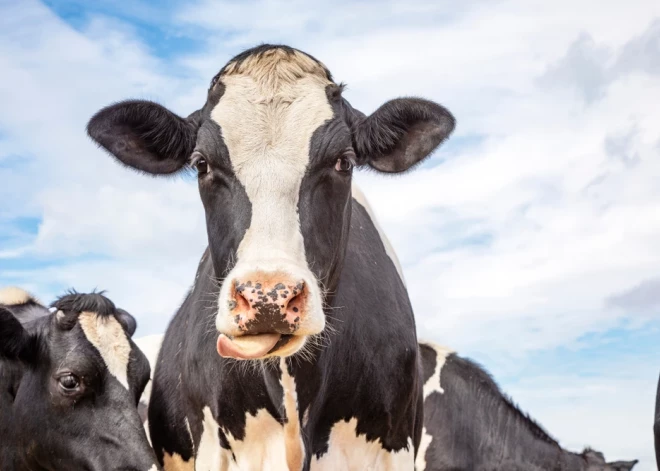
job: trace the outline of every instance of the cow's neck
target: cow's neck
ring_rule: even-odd
[[[236,366],[236,361],[216,358],[216,365],[223,373],[206,375],[204,390],[215,391],[218,407],[225,411],[219,419],[222,429],[231,428],[230,420],[264,409],[279,421],[290,420],[291,407],[286,407],[287,394],[295,393],[299,423],[304,435],[313,441],[307,444],[307,452],[321,456],[327,451],[327,438],[338,427],[359,427],[361,440],[380,440],[378,447],[387,450],[409,449],[410,439],[416,447],[421,434],[422,412],[420,408],[421,388],[416,375],[396,375],[394,371],[415,371],[419,366],[417,359],[417,343],[413,314],[405,287],[392,261],[387,254],[377,229],[362,206],[354,205],[345,256],[334,294],[328,301],[326,331],[318,338],[309,341],[319,346],[286,360],[292,379],[284,378],[280,363],[244,368]],[[192,299],[203,300],[190,308],[191,322],[182,322],[192,330],[183,338],[194,339],[193,355],[200,355],[192,364],[202,364],[211,349],[215,354],[214,305],[215,281],[223,276],[217,274],[206,252],[200,264]],[[236,434],[240,432],[244,419],[238,419],[235,425]],[[399,417],[395,425],[387,418],[393,416]],[[388,388],[376,388],[375,384],[388,384]],[[289,390],[290,385],[295,384],[295,391]]]

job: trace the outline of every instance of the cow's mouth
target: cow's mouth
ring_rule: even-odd
[[[220,356],[227,358],[244,359],[242,360],[263,358],[274,354],[288,344],[294,336],[289,334],[271,333],[261,333],[263,334],[236,336],[238,337],[230,337],[224,334],[219,335],[217,343],[217,351]]]

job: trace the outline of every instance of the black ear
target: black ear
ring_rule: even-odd
[[[628,471],[632,470],[634,466],[638,463],[638,460],[633,460],[631,461],[619,461],[615,462],[607,463],[613,470],[618,471]]]
[[[126,332],[128,333],[129,337],[132,337],[135,332],[137,328],[137,323],[134,317],[129,313],[123,309],[117,308],[116,311],[116,317]]]
[[[36,340],[23,327],[16,317],[7,309],[0,306],[0,359],[17,360],[28,361],[36,355]]]
[[[181,118],[164,107],[153,102],[137,100],[129,100],[103,108],[92,117],[87,126],[87,132],[91,138],[124,164],[135,169],[152,174],[169,174],[182,170],[194,149],[199,122],[197,114],[193,113],[190,119]]]
[[[402,98],[389,101],[383,105],[372,114],[355,125],[353,129],[354,143],[359,161],[368,163],[372,168],[385,173],[397,173],[406,171],[426,158],[450,135],[455,126],[455,119],[447,109],[431,101],[415,98]]]

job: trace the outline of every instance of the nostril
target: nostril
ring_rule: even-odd
[[[245,292],[245,287],[236,282],[234,285],[234,289],[232,294],[229,299],[228,304],[229,310],[237,317],[236,321],[239,322],[242,316],[248,313],[250,307],[249,294]]]
[[[301,319],[303,313],[307,295],[307,290],[304,282],[302,281],[295,286],[291,287],[291,291],[286,297],[286,304],[284,305],[286,318],[289,323],[293,324],[297,327]]]

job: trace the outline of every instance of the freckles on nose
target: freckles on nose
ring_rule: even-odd
[[[235,280],[228,304],[229,309],[239,330],[246,334],[254,334],[270,332],[278,332],[284,334],[292,334],[297,331],[305,314],[305,305],[308,291],[304,281],[293,281],[280,276],[275,277],[257,273],[239,280]]]

